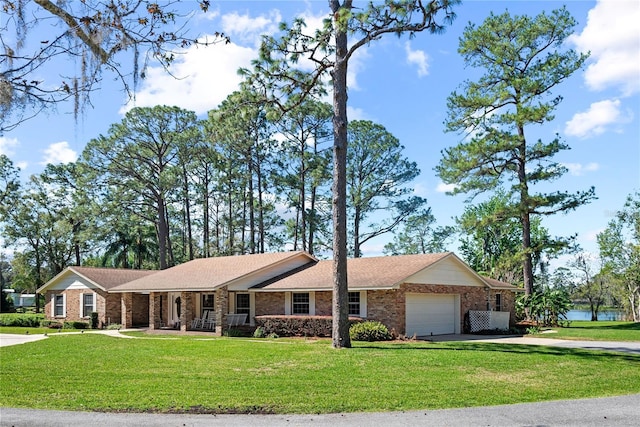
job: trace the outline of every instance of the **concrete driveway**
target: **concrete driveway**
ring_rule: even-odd
[[[505,344],[535,345],[568,348],[574,348],[590,350],[616,351],[634,354],[640,354],[640,342],[636,341],[621,342],[613,341],[589,341],[567,340],[526,336],[498,336],[466,335],[445,335],[441,336],[425,337],[428,341],[437,342],[453,341],[464,342],[481,342]]]
[[[14,334],[0,334],[0,347],[4,347],[9,346],[22,344],[40,340],[59,335],[76,334],[82,334],[84,331],[78,332],[65,332],[61,334],[55,332],[51,334],[26,334],[22,335]],[[121,334],[119,330],[87,330],[86,333],[95,333],[128,339],[132,339],[135,337]]]
[[[15,345],[36,341],[47,338],[47,336],[40,334],[29,335],[5,334],[0,334],[0,347],[3,347]]]

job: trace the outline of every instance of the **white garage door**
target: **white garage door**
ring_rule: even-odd
[[[458,310],[456,310],[456,295],[428,294],[406,294],[406,295],[406,336],[412,336],[415,334],[419,336],[431,335],[450,334],[456,333],[456,323],[459,322],[458,317]]]

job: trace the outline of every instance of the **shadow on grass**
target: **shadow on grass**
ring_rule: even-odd
[[[633,322],[613,324],[598,324],[598,322],[590,322],[588,325],[572,326],[567,327],[563,329],[575,329],[608,330],[627,330],[640,331],[640,322]]]
[[[586,358],[592,360],[636,362],[640,364],[640,355],[628,354],[613,350],[606,350],[596,349],[592,350],[536,345],[508,344],[480,343],[461,343],[453,345],[447,345],[437,344],[419,347],[400,344],[396,345],[384,345],[372,343],[368,344],[359,345],[353,349],[367,349],[401,351],[467,351],[507,353],[525,355],[568,356]]]

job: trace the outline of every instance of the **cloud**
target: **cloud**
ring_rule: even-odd
[[[52,144],[43,151],[45,155],[42,162],[40,164],[44,165],[49,164],[71,163],[77,161],[78,155],[74,150],[70,148],[68,142],[63,141]]]
[[[457,185],[455,184],[446,184],[442,182],[439,182],[436,188],[436,192],[441,193],[445,193],[454,191],[457,187]]]
[[[578,163],[563,163],[562,165],[568,169],[570,174],[574,176],[581,176],[589,172],[593,172],[599,170],[599,164],[593,162],[585,165]]]
[[[19,144],[18,140],[15,138],[0,137],[0,155],[3,154],[9,157],[15,154],[15,149]]]
[[[590,108],[585,112],[575,114],[572,119],[566,122],[565,131],[567,135],[585,138],[602,134],[609,129],[611,125],[627,123],[633,118],[630,112],[625,115],[620,110],[621,100],[605,100],[591,104]]]
[[[230,44],[217,44],[206,47],[192,46],[173,63],[170,70],[173,76],[169,75],[161,66],[151,67],[147,70],[146,77],[140,90],[136,95],[135,104],[130,102],[119,112],[123,113],[136,106],[175,105],[195,112],[199,115],[217,107],[229,94],[238,89],[241,78],[236,71],[241,67],[249,67],[251,60],[257,56],[256,49]]]
[[[586,25],[581,33],[572,35],[568,41],[576,46],[579,51],[586,52],[591,52],[590,63],[585,72],[585,81],[590,89],[599,91],[611,87],[620,89],[624,95],[630,95],[640,91],[640,28],[640,3],[636,0],[625,0],[611,1],[599,0],[594,8],[589,11]]]
[[[221,17],[222,27],[222,31],[236,43],[238,42],[251,44],[258,46],[261,34],[274,34],[278,29],[278,24],[282,21],[282,17],[279,11],[274,9],[267,14],[252,18],[247,14],[241,15],[236,12],[227,14]]]
[[[428,75],[429,62],[429,57],[424,51],[420,50],[412,50],[409,42],[405,42],[405,50],[407,57],[407,63],[411,65],[416,65],[418,69],[418,76],[423,77]]]

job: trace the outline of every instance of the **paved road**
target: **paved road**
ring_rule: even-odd
[[[314,415],[183,415],[161,414],[124,414],[54,411],[0,408],[0,426],[31,427],[64,427],[96,425],[131,427],[151,426],[156,427],[217,426],[234,427],[257,426],[311,426],[318,427],[373,426],[397,427],[404,426],[582,426],[638,426],[640,422],[640,394],[624,396],[593,399],[571,400],[458,409],[376,413],[349,413]]]

